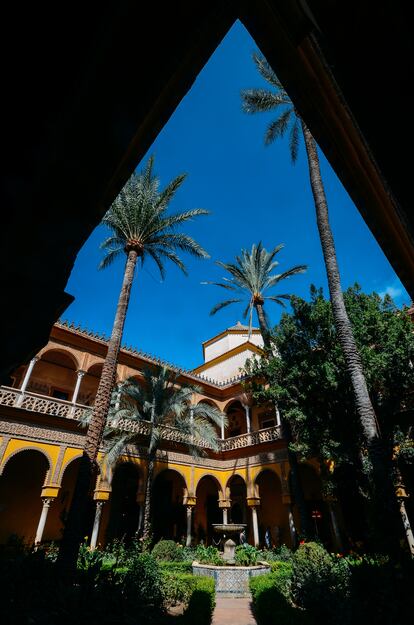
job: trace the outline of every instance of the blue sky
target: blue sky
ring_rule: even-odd
[[[201,217],[185,226],[185,231],[195,237],[211,255],[211,260],[200,261],[184,257],[190,275],[186,278],[172,265],[168,266],[166,280],[162,283],[156,267],[150,261],[137,273],[124,334],[124,342],[184,367],[193,368],[202,362],[201,343],[242,318],[243,306],[235,304],[210,317],[209,311],[226,293],[219,288],[200,284],[206,280],[220,280],[224,274],[214,261],[232,261],[240,250],[260,241],[268,248],[284,242],[285,247],[279,255],[280,271],[297,264],[308,264],[308,271],[285,282],[282,290],[307,298],[310,284],[322,286],[327,295],[325,270],[318,236],[303,144],[296,167],[291,166],[286,141],[279,141],[265,149],[263,139],[266,124],[274,117],[268,114],[249,116],[241,112],[240,89],[264,85],[250,57],[257,47],[241,23],[236,23],[203,70],[191,90],[181,103],[148,152],[155,155],[155,167],[163,186],[181,172],[188,172],[188,177],[171,205],[171,211],[202,207],[212,212],[208,217]],[[357,281],[366,292],[390,293],[398,305],[409,302],[409,297],[362,218],[323,155],[321,163],[342,280],[343,289]],[[67,291],[76,297],[63,317],[99,332],[110,334],[124,266],[122,259],[105,271],[96,270],[102,254],[97,247],[106,234],[101,225],[92,234],[79,254],[67,286]],[[267,313],[274,324],[279,320],[281,309],[270,302]]]

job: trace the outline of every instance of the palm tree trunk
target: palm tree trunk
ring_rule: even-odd
[[[301,529],[301,534],[307,538],[309,537],[309,523],[307,510],[302,487],[301,485],[297,458],[296,454],[290,450],[289,446],[292,441],[292,437],[290,425],[281,414],[281,421],[283,430],[283,434],[287,444],[287,451],[290,468],[290,478],[292,489],[293,499],[297,506],[299,513]],[[254,305],[256,309],[263,341],[266,349],[271,350],[271,339],[269,330],[263,308],[263,304],[256,302]]]
[[[75,571],[80,542],[84,536],[86,511],[90,493],[94,486],[94,481],[98,472],[96,461],[110,405],[112,390],[115,382],[117,361],[126,317],[137,258],[136,250],[129,250],[127,258],[122,286],[119,298],[110,340],[95,400],[92,416],[87,430],[85,442],[73,498],[58,557],[58,565],[63,575],[71,575]]]
[[[256,309],[257,315],[262,336],[265,348],[268,350],[271,350],[271,346],[270,335],[269,329],[267,325],[266,318],[264,313],[263,304],[256,302],[255,301],[254,306]]]
[[[317,224],[319,232],[326,269],[333,315],[335,326],[344,356],[347,370],[350,376],[357,411],[372,468],[374,496],[383,514],[388,512],[389,518],[389,507],[393,498],[392,493],[392,485],[376,417],[369,394],[358,349],[355,340],[351,324],[346,310],[342,291],[334,241],[329,221],[327,202],[321,176],[316,144],[307,126],[302,120],[302,127],[308,159],[311,186],[316,210]],[[381,514],[378,509],[377,514]]]
[[[155,457],[151,454],[148,459],[147,473],[145,495],[144,505],[143,526],[143,534],[144,544],[150,540],[151,536],[151,527],[152,505],[152,489],[154,469],[154,465]]]

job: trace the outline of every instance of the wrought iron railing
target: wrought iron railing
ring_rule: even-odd
[[[14,407],[34,412],[77,420],[81,419],[85,412],[91,410],[91,407],[80,404],[75,404],[69,401],[50,397],[30,392],[22,392],[18,389],[4,386],[0,386],[0,405]],[[282,433],[280,425],[232,437],[219,441],[220,451],[229,451],[278,440],[282,438]],[[209,448],[208,442],[201,440],[195,440],[188,435],[171,426],[163,426],[161,435],[164,440],[178,443],[195,444],[200,447]],[[145,436],[150,434],[150,423],[143,421],[135,421],[125,418],[117,420],[116,427]]]

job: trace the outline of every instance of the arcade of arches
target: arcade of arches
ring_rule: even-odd
[[[234,355],[257,353],[261,346],[248,343],[246,328],[239,323],[207,342],[205,363],[200,374],[197,370],[180,373],[183,383],[197,384],[200,390],[193,398],[193,403],[206,402],[227,414],[228,424],[217,428],[219,451],[206,450],[200,457],[192,457],[184,443],[163,440],[157,457],[152,488],[152,526],[155,539],[168,538],[187,544],[214,544],[216,539],[213,529],[215,523],[238,522],[246,523],[246,538],[252,544],[263,545],[266,537],[273,545],[292,544],[300,534],[299,514],[289,487],[289,466],[286,445],[274,407],[257,407],[249,401],[236,370],[230,381],[219,377],[222,362],[228,371]],[[60,540],[69,510],[85,435],[77,420],[94,400],[107,346],[103,338],[56,323],[47,346],[30,362],[16,370],[11,379],[11,385],[0,387],[0,544],[15,536],[30,544]],[[92,548],[115,539],[131,540],[141,531],[146,483],[146,440],[143,434],[141,443],[109,470],[105,467],[103,448],[98,458],[101,468],[90,503],[86,533]],[[310,517],[314,518],[314,532],[332,546],[338,546],[346,531],[339,503],[324,501],[321,495],[319,469],[316,463],[301,465],[301,479]],[[117,383],[133,377],[140,382],[143,367],[156,364],[145,356],[122,348],[118,360]],[[210,366],[218,375],[217,381],[204,376]]]

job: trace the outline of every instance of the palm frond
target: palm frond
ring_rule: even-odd
[[[275,73],[264,56],[257,52],[253,52],[252,58],[259,72],[264,79],[277,89],[283,92],[287,96],[282,84],[277,77]]]
[[[274,110],[283,105],[289,104],[289,101],[284,98],[283,95],[273,93],[264,89],[249,89],[241,91],[242,105],[243,112],[250,114],[254,114],[260,112],[266,112]]]
[[[230,299],[225,301],[224,301],[217,304],[212,308],[209,314],[212,316],[225,307],[233,303],[238,303],[243,300],[239,299]]]
[[[279,118],[271,122],[268,127],[265,134],[265,145],[269,145],[274,142],[278,138],[283,137],[287,130],[292,112],[291,107],[282,113]]]
[[[109,250],[101,260],[98,266],[98,270],[103,270],[110,266],[123,252],[123,248],[117,248],[119,249],[115,249]]]

